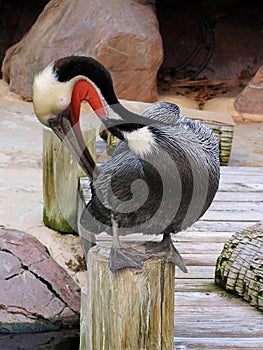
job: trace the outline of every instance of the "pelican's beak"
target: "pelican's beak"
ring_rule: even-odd
[[[98,174],[95,162],[88,149],[86,145],[79,125],[79,121],[74,120],[70,107],[61,112],[48,120],[49,126],[60,139],[71,153],[72,153],[77,161],[84,171],[90,178],[95,179]]]

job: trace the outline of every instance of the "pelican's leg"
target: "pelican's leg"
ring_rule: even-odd
[[[145,260],[147,260],[147,255],[140,252],[132,248],[123,248],[120,243],[119,236],[119,229],[118,222],[112,217],[112,222],[113,238],[111,250],[110,255],[110,259],[109,263],[111,271],[116,271],[126,267],[132,268],[141,269]]]
[[[158,242],[148,242],[144,243],[146,254],[158,257],[163,258],[167,261],[173,263],[180,268],[180,270],[186,273],[187,273],[187,269],[184,261],[177,249],[175,247],[172,241],[171,236],[169,233],[165,233],[164,232],[162,241]]]
[[[120,249],[121,247],[119,236],[119,229],[118,222],[112,218],[112,222],[113,238],[112,247],[115,248],[116,248]]]

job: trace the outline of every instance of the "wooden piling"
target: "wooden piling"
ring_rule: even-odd
[[[110,248],[97,245],[89,250],[87,261],[88,277],[87,285],[82,291],[81,321],[80,350],[100,349],[111,350],[118,350],[122,349],[129,350],[172,350],[174,335],[174,278],[175,268],[173,264],[165,262],[161,259],[151,258],[145,262],[142,271],[128,268],[112,273],[109,268],[109,258]]]
[[[43,198],[44,202],[43,219],[45,225],[55,230],[62,232],[69,233],[77,230],[77,222],[78,214],[77,209],[78,187],[79,177],[85,175],[75,159],[68,151],[64,145],[53,132],[52,130],[47,129],[43,129]],[[91,126],[86,126],[83,131],[83,136],[91,155],[95,156],[95,147],[96,141],[95,128]]]

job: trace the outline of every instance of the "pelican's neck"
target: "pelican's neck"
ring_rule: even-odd
[[[109,106],[111,111],[105,118],[103,116],[102,121],[105,126],[113,135],[122,140],[127,139],[132,139],[134,144],[136,139],[140,138],[142,137],[145,141],[145,131],[149,129],[150,135],[151,133],[149,127],[150,126],[157,123],[157,121],[134,113],[128,110],[122,105],[119,103],[114,105]],[[143,130],[143,133],[138,131]]]

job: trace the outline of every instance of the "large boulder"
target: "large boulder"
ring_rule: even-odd
[[[51,257],[44,246],[34,237],[24,232],[0,229],[0,333],[11,332],[27,332],[53,330],[57,330],[70,327],[77,327],[79,323],[80,301],[80,291],[79,287],[73,279]]]
[[[163,57],[162,41],[158,28],[158,22],[154,10],[154,6],[150,4],[146,5],[131,1],[110,0],[106,2],[102,0],[81,0],[77,1],[65,0],[51,0],[47,5],[35,23],[21,41],[7,50],[2,68],[4,80],[10,84],[10,90],[20,95],[26,100],[30,100],[32,95],[31,88],[34,74],[43,68],[49,63],[57,58],[73,54],[91,56],[97,59],[111,71],[117,96],[121,98],[153,102],[157,99],[157,91],[156,76]]]
[[[256,114],[263,115],[263,66],[261,66],[254,77],[244,89],[237,97],[235,100],[234,105],[236,109],[239,113]]]

